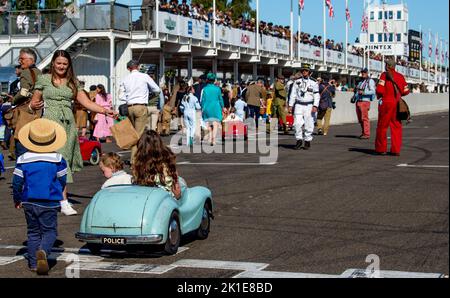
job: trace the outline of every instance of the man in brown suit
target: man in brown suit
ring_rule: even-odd
[[[255,83],[250,85],[247,89],[246,96],[245,94],[245,99],[248,105],[248,114],[249,118],[251,118],[255,119],[257,129],[258,127],[258,121],[260,113],[261,101],[266,99],[266,89],[264,88],[264,84],[262,80],[259,80]]]
[[[22,71],[20,75],[20,88],[18,93],[13,98],[12,104],[16,106],[16,115],[14,121],[13,120],[15,144],[15,156],[16,158],[28,151],[18,140],[18,133],[22,127],[33,120],[41,117],[42,109],[36,112],[29,108],[29,103],[30,103],[35,84],[39,75],[41,75],[41,71],[35,66],[37,56],[33,49],[29,48],[21,48],[19,55],[19,63],[22,67]]]

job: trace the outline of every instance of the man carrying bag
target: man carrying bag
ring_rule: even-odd
[[[401,107],[402,96],[407,96],[410,92],[408,85],[403,75],[395,71],[396,64],[395,59],[391,58],[386,60],[386,71],[382,74],[378,83],[376,91],[379,102],[379,112],[375,150],[377,154],[382,155],[387,154],[388,141],[387,138],[387,131],[390,127],[391,133],[391,147],[390,154],[394,156],[399,156],[401,151],[402,143],[402,124],[398,114]]]
[[[162,91],[149,75],[139,72],[139,62],[135,60],[132,60],[127,63],[127,69],[131,72],[122,82],[120,88],[120,100],[126,102],[128,113],[128,118],[140,138],[145,128],[150,122],[148,107],[149,103],[149,92],[158,93]],[[130,163],[132,163],[138,146],[134,145],[131,149],[132,150]]]

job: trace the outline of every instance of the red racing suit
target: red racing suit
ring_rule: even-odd
[[[377,131],[376,136],[375,149],[377,153],[387,153],[387,131],[389,127],[391,130],[391,154],[400,154],[402,143],[402,123],[397,118],[398,103],[399,103],[401,97],[408,95],[410,91],[403,75],[391,69],[393,79],[397,86],[398,87],[397,92],[395,92],[393,83],[386,79],[386,71],[381,76],[376,91],[378,99],[380,99],[378,121]]]

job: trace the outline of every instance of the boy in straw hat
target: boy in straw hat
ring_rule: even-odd
[[[57,214],[60,202],[63,198],[63,190],[66,184],[67,164],[62,155],[55,152],[64,146],[67,138],[64,128],[54,121],[43,119],[37,119],[24,126],[19,132],[18,136],[19,140],[29,151],[18,158],[13,179],[13,196],[16,209],[24,208],[27,223],[28,245],[28,263],[30,270],[40,275],[48,274],[49,269],[47,257],[50,253],[57,236]]]

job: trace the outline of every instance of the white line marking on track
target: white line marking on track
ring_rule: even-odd
[[[85,263],[73,264],[68,267],[68,269],[77,269],[89,271],[99,271],[108,272],[125,273],[129,273],[138,274],[136,273],[145,274],[163,274],[177,267],[170,265],[164,265],[142,264],[122,265],[122,264],[107,262],[99,262],[97,263]]]
[[[407,272],[399,271],[379,270],[379,278],[443,278],[444,276],[443,274],[433,273],[429,273]],[[365,269],[349,269],[342,273],[340,277],[345,278],[361,278],[368,277]]]
[[[127,153],[131,153],[131,151],[129,150],[127,151],[123,151],[115,152],[119,155],[126,154]]]
[[[94,271],[137,274],[164,274],[176,268],[210,269],[223,270],[235,270],[244,272],[237,274],[232,278],[366,278],[371,277],[367,273],[365,269],[348,269],[339,275],[310,273],[293,272],[263,271],[270,265],[265,263],[208,260],[188,259],[183,259],[168,265],[146,264],[122,264],[110,262],[102,262],[103,258],[95,256],[81,255],[78,262],[70,265],[66,269],[78,269],[88,271]],[[405,272],[395,271],[379,271],[379,278],[439,278],[448,277],[444,274],[434,273]],[[11,264],[24,259],[26,255],[20,256],[0,257],[0,266]],[[66,261],[70,253],[52,253],[48,259],[56,259],[59,261]]]
[[[8,257],[0,256],[0,266],[8,265],[21,260],[24,259],[24,256],[18,256]]]
[[[235,278],[340,278],[340,276],[338,275],[317,274],[309,273],[284,272],[269,271],[245,271],[241,273],[234,276],[232,277]]]
[[[423,137],[425,138],[417,137],[404,137],[401,139],[408,140],[406,139],[417,140],[449,140],[449,138],[448,137],[444,138],[446,137]],[[388,137],[388,139],[391,139],[391,137]]]
[[[198,163],[186,161],[184,162],[180,162],[176,164],[179,165],[211,165],[230,166],[272,166],[277,164],[277,162],[267,163],[216,163],[212,162]]]
[[[227,261],[204,260],[190,259],[184,259],[171,264],[178,267],[198,268],[209,269],[236,270],[253,271],[262,270],[270,264],[262,263],[239,262]]]
[[[73,253],[85,255],[91,255],[91,253],[89,249],[85,248],[69,248],[57,247],[53,247],[52,249],[52,253]],[[26,250],[27,246],[7,245],[0,245],[0,249],[4,249],[21,250],[23,249]],[[105,254],[116,253],[125,253],[125,251],[113,250],[103,249],[102,248],[101,253]],[[190,247],[183,246],[179,247],[177,253],[174,255],[177,255],[188,250],[189,248]],[[161,254],[155,253],[154,252],[153,255],[157,255],[159,256]]]
[[[449,168],[449,166],[447,165],[414,165],[404,164],[400,164],[396,166],[399,167],[403,167],[420,168]]]

